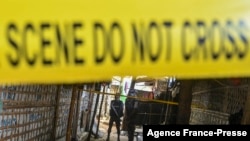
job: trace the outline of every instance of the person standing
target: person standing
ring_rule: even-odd
[[[120,119],[123,115],[123,111],[124,107],[123,103],[120,99],[120,96],[118,95],[116,95],[114,100],[111,101],[110,106],[110,117],[109,122],[108,133],[106,141],[109,141],[110,139],[110,135],[113,124],[113,122],[115,122],[117,131],[117,141],[120,141],[120,125],[121,119]]]
[[[127,126],[128,137],[128,141],[133,141],[134,139],[135,125],[136,120],[136,116],[138,109],[138,101],[134,98],[136,98],[136,91],[133,89],[131,89],[128,94],[128,97],[126,98],[125,105],[125,111],[126,109],[125,114],[126,114],[125,117],[126,122],[125,122]]]

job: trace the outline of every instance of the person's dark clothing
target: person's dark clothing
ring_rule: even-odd
[[[111,131],[113,124],[113,122],[115,122],[117,131],[117,134],[120,135],[120,124],[121,126],[120,122],[120,118],[112,117],[111,116],[109,122],[108,135],[112,132]]]
[[[229,116],[229,124],[232,125],[237,124],[241,124],[241,122],[243,115],[243,109],[240,109],[239,112],[232,114]]]
[[[136,116],[138,107],[138,101],[135,101],[137,100],[131,98],[127,98],[125,102],[126,118],[127,127],[128,137],[128,141],[133,141],[134,137],[135,127]]]
[[[121,123],[120,125],[121,119],[120,119],[123,115],[123,102],[120,100],[112,100],[110,104],[110,116],[109,123],[108,132],[107,141],[109,140],[111,131],[113,124],[113,122],[115,122],[117,131],[117,139],[120,140],[120,127]]]

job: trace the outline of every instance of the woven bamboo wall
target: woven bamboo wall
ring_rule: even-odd
[[[69,114],[70,105],[72,93],[72,87],[65,87],[61,86],[60,88],[59,95],[59,102],[57,114],[56,117],[57,115],[56,135],[56,139],[59,139],[65,136],[67,131],[67,126]]]
[[[233,85],[229,80],[225,79],[226,80],[202,80],[196,81],[196,82],[193,87],[192,102],[191,114],[190,119],[190,124],[229,124],[228,117],[229,119],[230,114],[233,114],[237,112],[242,108],[244,108],[248,93],[249,80],[247,79],[241,79],[241,84],[237,85]]]
[[[44,141],[50,139],[53,128],[53,119],[55,110],[54,106],[55,104],[55,100],[56,86],[42,85],[21,85],[17,86],[2,86],[0,89],[1,96],[1,100],[3,104],[3,108],[0,114],[0,140],[3,141],[9,140],[14,141],[22,141],[33,140]]]
[[[5,86],[0,86],[0,101],[1,105],[0,112],[0,141],[50,141],[61,137],[66,135],[68,115],[69,111],[72,89],[70,88],[65,88],[61,86],[53,85],[9,85]],[[57,97],[58,91],[59,93],[59,97]],[[55,120],[57,121],[55,125]]]

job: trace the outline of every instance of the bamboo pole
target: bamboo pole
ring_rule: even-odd
[[[79,117],[80,106],[81,100],[81,93],[78,89],[77,94],[78,96],[77,101],[77,105],[76,103],[77,107],[74,109],[76,109],[75,112],[75,116],[73,117],[75,117],[74,121],[73,132],[73,138],[75,138],[76,140],[77,136],[77,129]]]
[[[67,128],[66,141],[70,141],[71,140],[72,126],[73,115],[75,107],[76,100],[77,98],[77,94],[76,87],[77,86],[73,85],[73,89],[72,94],[70,108],[68,122]]]
[[[99,111],[98,122],[96,130],[96,134],[95,138],[98,138],[98,134],[100,121],[100,117],[102,109],[103,102],[104,100],[104,95],[106,86],[105,82],[103,85],[103,89],[102,98]]]
[[[192,96],[192,92],[193,80],[181,80],[180,83],[180,91],[179,102],[177,115],[176,120],[176,124],[189,124],[190,117],[191,111]]]
[[[90,137],[91,137],[92,129],[93,128],[94,122],[95,121],[95,115],[96,115],[97,107],[98,106],[98,102],[99,102],[99,97],[101,95],[97,94],[97,97],[96,97],[96,102],[95,102],[94,112],[91,120],[91,126],[90,126],[89,134],[88,134],[87,141],[90,141]],[[96,87],[96,86],[95,86]],[[95,89],[96,89],[96,88]]]
[[[89,121],[90,121],[92,107],[93,97],[92,90],[94,87],[94,83],[87,86],[89,87],[87,88],[89,91],[89,96],[88,109],[88,113],[86,119],[85,123],[86,122],[87,123],[86,126],[85,131],[89,131],[90,125]]]
[[[61,85],[59,85],[57,86],[56,101],[55,109],[54,118],[53,132],[52,136],[53,140],[56,140],[56,133],[57,127],[57,123],[59,112],[58,113],[59,110],[60,96]]]

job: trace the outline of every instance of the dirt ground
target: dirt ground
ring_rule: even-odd
[[[99,129],[99,137],[97,138],[96,139],[94,135],[92,135],[90,140],[93,141],[106,141],[107,136],[108,124],[108,120],[100,120]],[[114,122],[110,136],[110,141],[117,141],[117,132],[116,127]],[[128,137],[126,131],[121,131],[120,140],[121,141],[128,141]],[[88,133],[88,132],[83,133],[86,134],[81,136],[83,136],[80,141],[85,141],[87,139]],[[136,137],[135,136],[134,141],[137,141]],[[122,128],[122,125],[121,126]]]
[[[106,141],[107,136],[108,124],[108,120],[100,120],[99,129],[98,133],[99,135],[96,139],[94,135],[91,135],[90,141]],[[115,124],[114,122],[112,129],[109,141],[117,141],[117,133],[116,129]],[[86,141],[88,136],[89,132],[81,132],[79,131],[77,139],[77,141]],[[126,131],[121,131],[120,140],[121,141],[128,141],[128,137]],[[134,141],[143,141],[142,135],[140,136],[134,137]],[[138,127],[136,127],[136,132],[138,132],[142,133],[142,128]],[[63,138],[56,140],[59,141],[66,141],[66,139],[64,136]],[[122,125],[121,126],[122,128]]]

